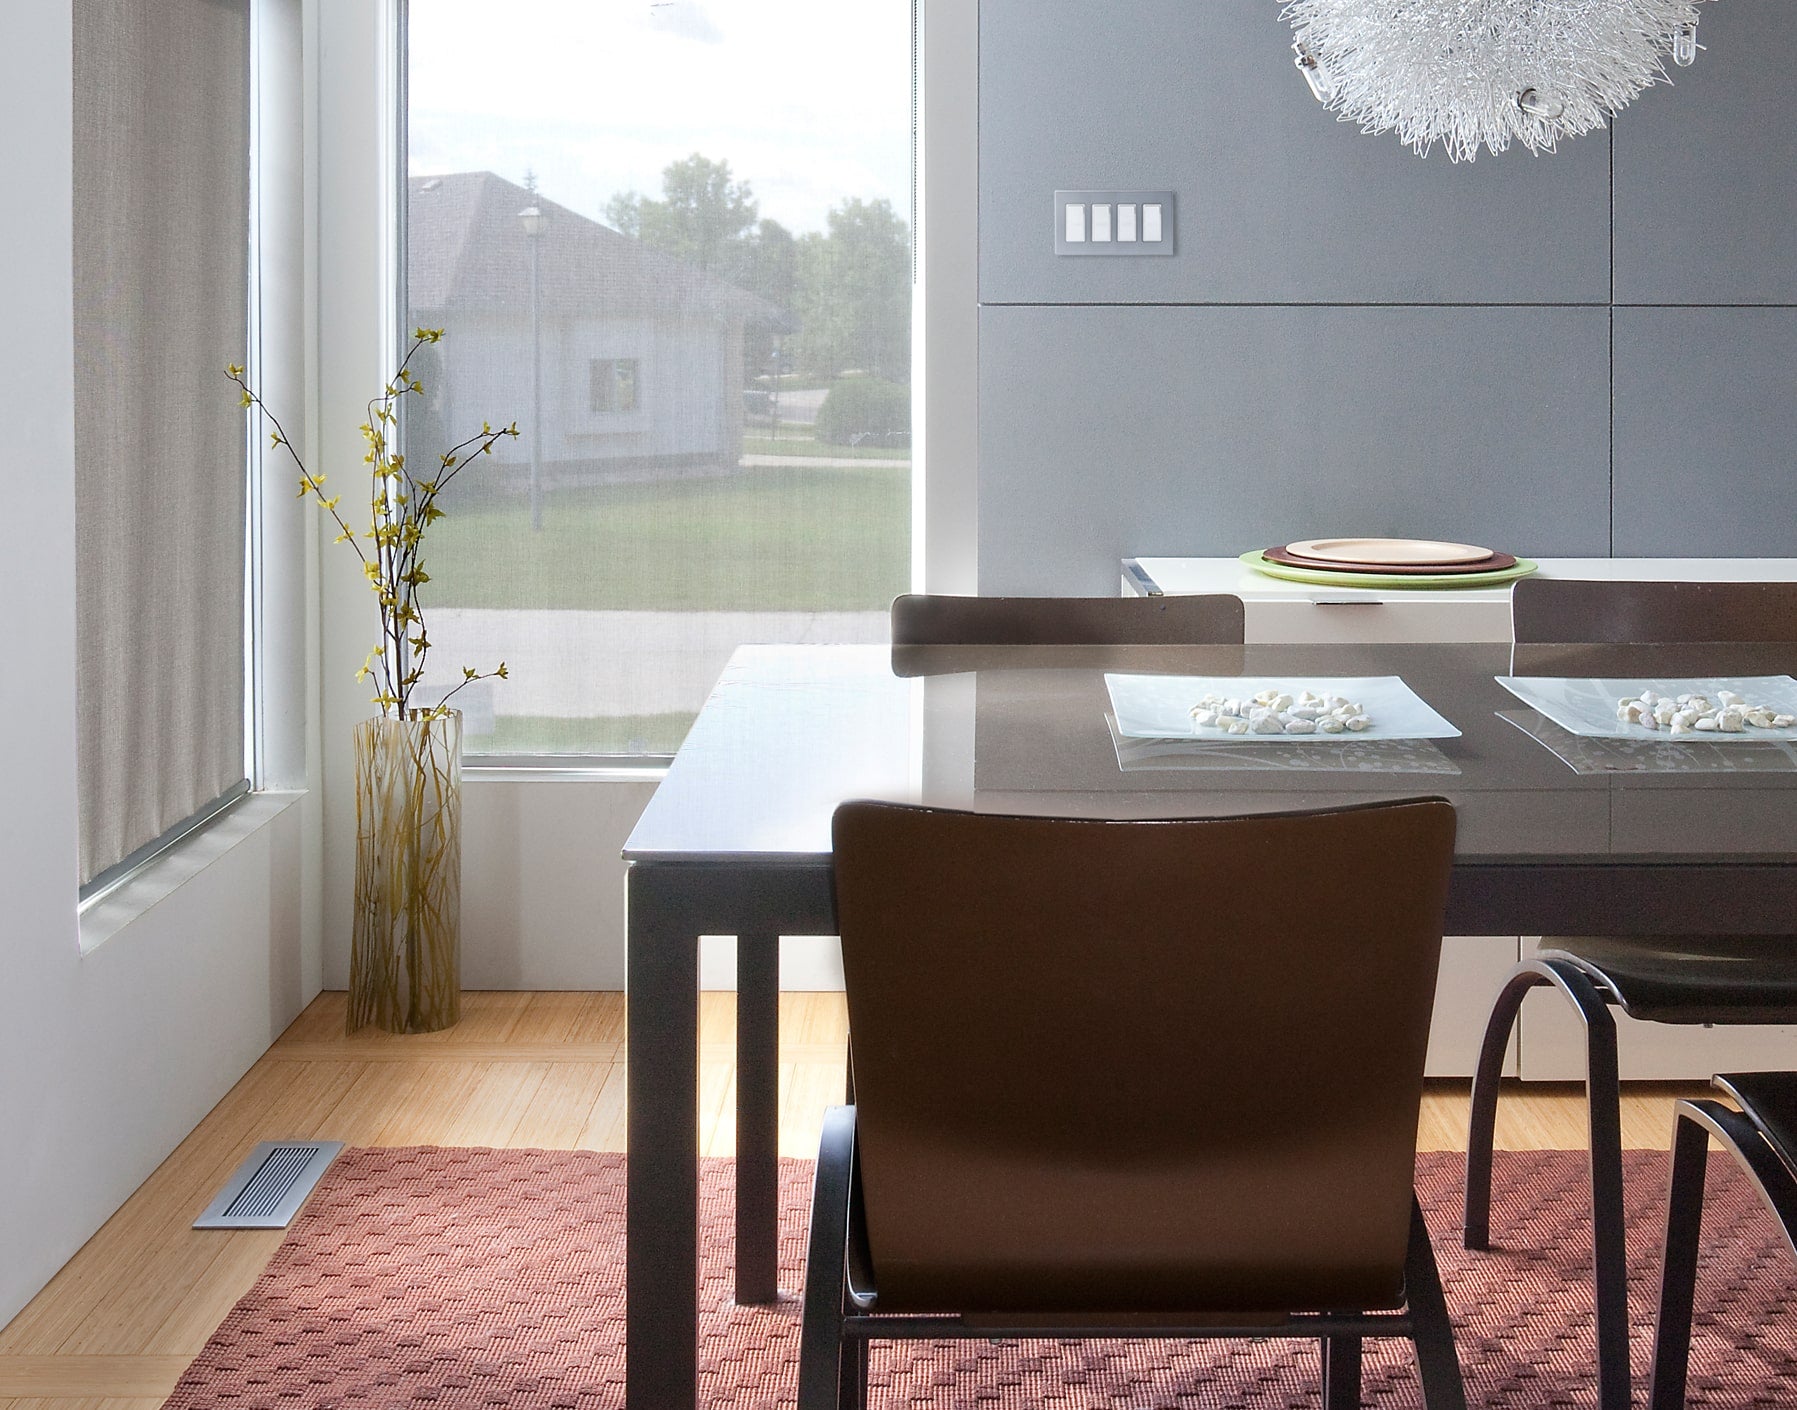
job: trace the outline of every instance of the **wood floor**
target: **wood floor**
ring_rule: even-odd
[[[448,1033],[407,1037],[370,1033],[344,1036],[344,995],[323,994],[35,1300],[0,1335],[0,1410],[156,1410],[209,1334],[259,1273],[281,1239],[280,1231],[193,1231],[189,1223],[253,1145],[263,1139],[318,1137],[362,1145],[432,1144],[621,1150],[625,1148],[624,1003],[620,993],[502,993],[466,995],[464,1020]],[[786,1155],[812,1156],[822,1109],[841,1097],[846,1019],[839,994],[792,994],[782,997],[781,1148]],[[734,995],[707,994],[702,1005],[701,1151],[729,1155],[734,1137]],[[1577,1148],[1583,1146],[1581,1091],[1570,1085],[1521,1089],[1501,1103],[1497,1143],[1506,1148]],[[1672,1098],[1689,1090],[1657,1085],[1632,1088],[1623,1110],[1624,1144],[1662,1149],[1669,1139]],[[1421,1149],[1458,1149],[1464,1142],[1466,1085],[1440,1082],[1426,1096],[1418,1137]]]

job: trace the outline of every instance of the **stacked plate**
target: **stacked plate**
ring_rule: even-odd
[[[1272,576],[1304,582],[1363,587],[1457,587],[1492,586],[1535,572],[1534,562],[1476,545],[1438,541],[1382,538],[1329,538],[1299,541],[1241,555],[1243,563]]]

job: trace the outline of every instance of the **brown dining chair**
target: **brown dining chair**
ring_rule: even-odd
[[[1453,807],[1437,798],[1311,812],[1208,819],[1114,821],[978,814],[879,802],[846,802],[834,816],[834,867],[858,1095],[827,1115],[815,1180],[802,1323],[799,1410],[864,1405],[870,1340],[1130,1336],[1315,1338],[1321,1345],[1327,1410],[1359,1405],[1361,1339],[1388,1335],[1414,1340],[1427,1410],[1464,1407],[1460,1370],[1434,1258],[1412,1188],[1423,1068],[1455,829]]]
[[[1797,1071],[1717,1075],[1713,1083],[1740,1105],[1739,1112],[1707,1098],[1681,1101],[1676,1106],[1661,1288],[1647,1410],[1684,1410],[1708,1152],[1712,1138],[1732,1154],[1780,1225],[1787,1246],[1797,1255]]]
[[[1535,987],[1552,986],[1566,998],[1583,1022],[1586,1040],[1599,1398],[1600,1410],[1626,1410],[1630,1403],[1630,1368],[1620,1120],[1620,1085],[1613,1005],[1634,1019],[1692,1025],[1797,1022],[1797,937],[1545,937],[1537,954],[1514,968],[1498,996],[1486,1028],[1472,1086],[1465,1195],[1465,1247],[1482,1250],[1490,1248],[1490,1198],[1495,1117],[1505,1054],[1523,999]],[[1513,623],[1516,643],[1611,644],[1797,642],[1797,583],[1623,582],[1524,578],[1514,586]]]
[[[1099,598],[1031,597],[992,597],[908,594],[895,598],[891,607],[891,634],[893,646],[1001,645],[1118,645],[1243,644],[1244,610],[1241,599],[1228,594]]]

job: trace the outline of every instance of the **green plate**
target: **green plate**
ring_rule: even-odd
[[[1307,584],[1354,588],[1472,588],[1496,586],[1537,572],[1538,564],[1520,557],[1512,567],[1487,572],[1451,574],[1388,574],[1336,571],[1293,567],[1268,561],[1260,550],[1240,554],[1239,561],[1254,570],[1273,577]]]

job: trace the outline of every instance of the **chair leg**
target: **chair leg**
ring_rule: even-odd
[[[1687,1371],[1709,1139],[1709,1131],[1681,1110],[1675,1119],[1665,1250],[1648,1401],[1649,1410],[1684,1410]]]
[[[1464,1383],[1439,1272],[1420,1206],[1414,1199],[1406,1263],[1406,1295],[1413,1326],[1421,1388],[1425,1410],[1466,1410]]]
[[[864,1338],[848,1338],[843,1347],[838,1397],[839,1410],[865,1410],[867,1401],[869,1344]]]
[[[1534,987],[1551,983],[1573,1004],[1586,1026],[1587,1088],[1593,1216],[1593,1268],[1599,1410],[1628,1410],[1631,1404],[1626,1259],[1622,1197],[1619,1086],[1614,1019],[1607,999],[1580,968],[1563,960],[1535,959],[1518,966],[1501,992],[1488,1025],[1473,1091],[1468,1143],[1464,1243],[1469,1249],[1489,1249],[1489,1217],[1493,1130],[1502,1052],[1524,995]]]
[[[854,1142],[854,1108],[838,1106],[826,1112],[814,1182],[802,1315],[798,1395],[798,1410],[841,1410],[845,1351],[843,1328],[850,1190]]]
[[[1359,1337],[1337,1336],[1322,1338],[1323,1410],[1360,1410],[1361,1398],[1362,1342]]]
[[[1650,1410],[1682,1410],[1686,1377],[1708,1140],[1713,1136],[1734,1156],[1780,1224],[1787,1246],[1797,1255],[1797,1177],[1773,1148],[1751,1114],[1732,1110],[1714,1101],[1698,1099],[1678,1102],[1676,1109],[1673,1182],[1669,1197],[1667,1255],[1662,1278],[1661,1317],[1656,1336],[1649,1400]]]
[[[1466,1165],[1463,1244],[1467,1249],[1488,1250],[1490,1246],[1489,1217],[1495,1119],[1503,1062],[1524,996],[1534,988],[1551,982],[1545,975],[1531,968],[1513,973],[1500,992],[1489,1018],[1472,1083]]]
[[[1587,1084],[1590,1166],[1593,1208],[1593,1267],[1599,1410],[1629,1410],[1632,1396],[1625,1219],[1623,1200],[1619,1077],[1614,1018],[1601,999],[1595,1012],[1585,1012],[1588,1067]]]

